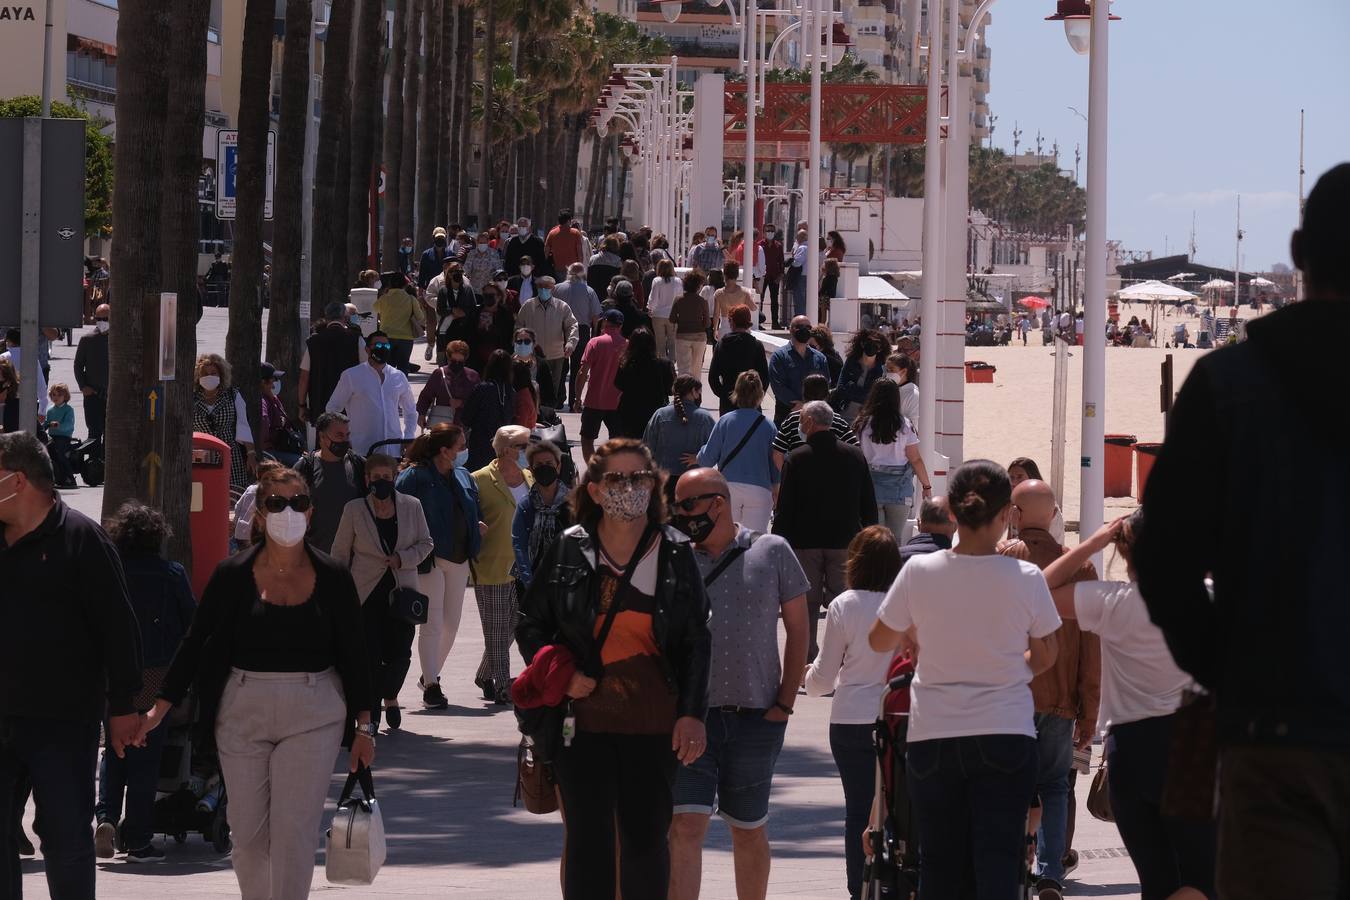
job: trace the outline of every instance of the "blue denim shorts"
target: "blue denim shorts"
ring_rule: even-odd
[[[758,828],[767,822],[770,791],[776,762],[783,744],[787,723],[764,720],[762,711],[726,711],[712,707],[706,716],[707,750],[691,766],[679,766],[673,793],[675,814],[689,813],[711,815],[715,808],[729,826],[742,829]]]

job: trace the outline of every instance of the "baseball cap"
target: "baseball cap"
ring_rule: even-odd
[[[618,325],[624,324],[624,315],[621,310],[613,309],[608,309],[602,314],[606,322]]]
[[[269,362],[263,361],[260,366],[260,381],[264,381],[285,375],[285,371],[276,368]]]
[[[439,237],[447,237],[447,232],[445,228],[438,226],[433,231],[433,239]]]

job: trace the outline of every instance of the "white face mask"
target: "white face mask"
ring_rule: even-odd
[[[505,280],[499,280],[494,282],[495,285],[499,290],[504,292],[507,288],[509,282]]]
[[[898,385],[903,384],[903,378],[899,373],[889,372],[884,377]]]
[[[219,387],[221,380],[219,376],[215,375],[205,375],[200,378],[199,383],[203,390],[208,391],[214,391]]]
[[[96,331],[101,334],[108,332],[109,326],[109,322],[106,320],[98,320],[95,324]]]
[[[482,253],[487,251],[490,248],[487,242],[477,243],[477,248],[478,252]]]
[[[378,291],[382,288],[382,280],[378,279],[374,283],[373,287]]]
[[[533,270],[533,266],[528,264],[522,265],[519,268],[521,275],[527,277],[531,274]]]
[[[0,504],[14,499],[17,495],[18,491],[16,490],[7,496],[0,499]],[[0,484],[1,484],[17,476],[18,472],[12,472],[0,479]]]
[[[284,547],[291,547],[297,545],[303,540],[307,530],[308,524],[304,514],[288,507],[279,513],[266,513],[266,531],[269,539]]]

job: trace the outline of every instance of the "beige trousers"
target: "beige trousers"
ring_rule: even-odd
[[[316,673],[258,673],[233,669],[225,687],[216,724],[216,739],[228,801],[228,816],[233,841],[232,862],[243,900],[304,900],[310,893],[321,822],[348,711],[339,680],[332,670]]]

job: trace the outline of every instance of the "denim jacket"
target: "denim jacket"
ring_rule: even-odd
[[[466,544],[465,551],[469,560],[477,558],[483,540],[477,524],[482,518],[477,485],[465,467],[455,467],[448,477],[441,475],[431,464],[417,464],[401,472],[397,479],[397,490],[418,498],[421,502],[434,544],[434,556],[449,560],[453,553],[455,517],[462,516],[465,524]]]

